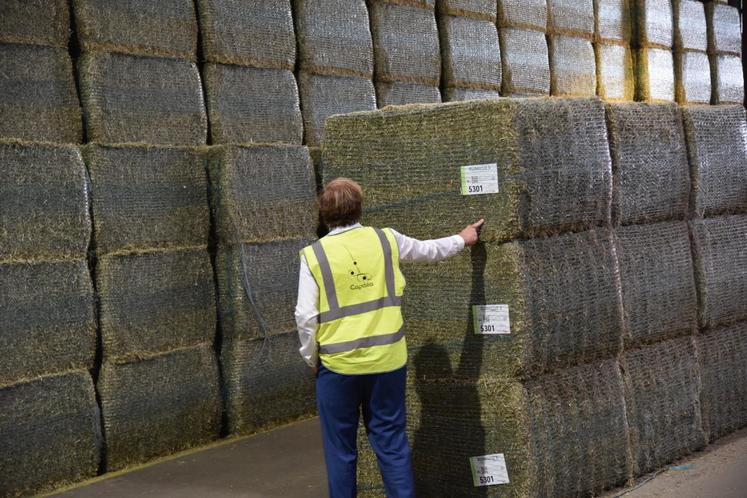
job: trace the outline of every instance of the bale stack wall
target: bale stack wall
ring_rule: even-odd
[[[636,100],[650,102],[666,102],[675,100],[675,92],[674,61],[672,50],[674,43],[674,13],[671,1],[653,0],[632,0],[634,4],[634,22],[636,93]]]
[[[548,0],[548,9],[549,57],[551,77],[551,94],[555,96],[593,96],[597,94],[596,63],[594,50],[592,43],[595,31],[595,20],[593,0]]]
[[[709,104],[711,99],[711,70],[707,50],[707,34],[705,9],[703,3],[695,0],[673,0],[674,28],[675,100],[682,104]]]
[[[594,0],[595,22],[595,32],[594,45],[597,69],[597,94],[604,100],[613,102],[633,100],[635,87],[633,60],[633,52],[631,47],[632,37],[632,0]]]
[[[735,103],[742,104],[744,100],[744,79],[742,65],[742,43],[740,15],[737,8],[715,2],[706,3],[707,31],[708,42],[707,47],[710,61],[712,94],[711,99],[711,104]]]

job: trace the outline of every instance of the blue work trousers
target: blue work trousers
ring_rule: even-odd
[[[342,375],[320,366],[316,384],[316,392],[327,471],[330,498],[354,498],[356,494],[357,434],[361,409],[369,441],[376,454],[388,498],[411,498],[415,496],[411,462],[411,454],[406,433],[406,412],[405,401],[406,367],[387,373],[363,375]]]

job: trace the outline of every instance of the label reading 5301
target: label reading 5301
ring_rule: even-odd
[[[473,305],[472,310],[473,310],[474,332],[479,335],[506,334],[510,334],[510,327],[509,306],[504,304],[495,304],[493,305]]]
[[[494,454],[490,455],[470,457],[470,464],[472,472],[474,486],[486,486],[500,484],[506,484],[510,482],[509,479],[504,454]]]
[[[495,193],[499,192],[497,163],[491,163],[487,164],[461,166],[461,191],[462,195],[475,195]]]

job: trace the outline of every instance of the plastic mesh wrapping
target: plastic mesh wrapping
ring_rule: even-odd
[[[131,0],[115,2],[108,0],[71,0],[75,15],[76,31],[81,47],[88,51],[110,51],[183,58],[192,60],[196,58],[198,30],[194,1],[190,0]]]
[[[323,150],[325,182],[339,176],[349,176],[366,186],[366,207],[363,218],[371,225],[392,226],[411,236],[426,239],[450,233],[467,219],[485,217],[488,221],[482,232],[482,240],[491,241],[583,228],[608,222],[611,191],[611,167],[603,104],[595,99],[496,99],[435,106],[416,106],[336,117],[327,121],[327,139]],[[495,195],[461,196],[461,165],[497,163],[500,192]],[[440,216],[412,217],[412,211],[438,212]]]
[[[702,427],[699,394],[699,374],[692,337],[688,336],[659,343],[639,349],[626,352],[623,361],[623,368],[625,372],[625,395],[632,452],[635,464],[635,475],[640,475],[661,467],[704,446],[706,441]]]
[[[606,44],[598,43],[595,47],[595,51],[597,66],[597,87],[598,95],[603,99],[610,102],[625,101],[632,101],[634,97],[635,79],[633,65],[633,58],[631,49],[623,45]]]
[[[0,385],[6,385],[25,378],[75,369],[85,369],[93,366],[96,343],[96,322],[94,314],[93,290],[86,261],[72,261],[5,264],[0,264],[0,314],[3,318],[0,330],[0,355],[4,359],[0,364]]]
[[[0,43],[10,43],[44,45],[67,49],[70,32],[70,22],[68,0],[33,1],[25,0],[4,0],[0,6]]]
[[[3,76],[0,80],[0,139],[19,139],[24,140],[75,143],[81,142],[82,132],[81,114],[71,60],[67,50],[55,48],[0,44],[0,64]]]
[[[207,63],[204,68],[204,74],[210,126],[211,143],[215,144],[252,142],[259,143],[281,142],[301,145],[303,135],[303,126],[299,102],[299,93],[294,75],[290,70],[260,69]]]
[[[86,117],[87,134],[90,141],[109,143],[133,142],[175,145],[204,145],[207,137],[207,121],[199,73],[195,64],[187,61],[162,58],[147,58],[119,54],[87,53],[80,58],[79,69],[81,84],[81,98]]]
[[[701,382],[701,403],[704,429],[711,441],[747,425],[747,364],[744,360],[747,355],[747,322],[742,322],[731,326],[702,333],[697,336],[698,355],[700,360]]]
[[[619,264],[627,339],[633,342],[649,342],[679,335],[693,334],[697,327],[697,302],[688,227],[685,221],[644,225],[630,225],[616,229],[617,253]]]
[[[684,219],[687,215],[690,191],[687,151],[680,108],[674,104],[621,103],[606,106],[610,146],[615,174],[615,184],[613,194],[613,218],[616,223],[626,224],[674,219]]]
[[[593,0],[547,0],[549,19],[548,27],[550,32],[554,34],[561,34],[592,39],[595,31],[595,23]]]
[[[711,71],[713,75],[712,83],[713,85],[713,96],[712,103],[720,104],[731,103],[743,103],[745,94],[744,91],[744,77],[741,57],[729,55],[711,55]]]
[[[99,464],[99,456],[102,443],[99,412],[90,375],[85,370],[54,377],[48,377],[27,383],[18,384],[0,389],[0,446],[3,450],[0,454],[0,468],[2,472],[0,483],[0,496],[30,496],[72,482],[78,482],[96,475]]]
[[[499,92],[500,88],[502,66],[498,34],[495,26],[492,22],[477,20],[465,17],[443,16],[439,20],[443,61],[443,70],[444,86],[448,88],[467,88]]]
[[[555,96],[595,96],[597,90],[595,53],[591,41],[585,39],[560,35],[553,35],[550,39],[549,56],[551,75],[551,93]]]
[[[693,208],[697,216],[711,216],[727,212],[747,212],[747,121],[744,108],[740,105],[711,107],[683,107],[684,126],[687,138],[693,189]]]
[[[487,90],[478,90],[466,88],[447,88],[444,93],[444,101],[448,102],[453,101],[475,100],[492,99],[499,98],[500,96],[499,92]]]
[[[637,100],[652,102],[674,101],[675,97],[674,66],[673,54],[669,49],[644,48],[636,51]]]
[[[206,245],[209,231],[209,209],[207,199],[207,183],[203,154],[194,148],[183,147],[127,146],[107,146],[91,145],[84,150],[91,178],[96,247],[98,255],[158,248],[174,248]]]
[[[494,23],[496,22],[497,7],[496,0],[441,0],[438,4],[438,12],[442,15],[451,15],[467,17],[475,19],[490,21]]]
[[[713,2],[710,2],[705,5],[707,19],[708,51],[715,53],[728,53],[741,56],[741,50],[742,42],[740,16],[737,8]]]
[[[85,167],[79,150],[75,146],[11,142],[0,144],[0,228],[0,261],[43,259],[84,258],[88,247],[91,229]]]
[[[747,215],[738,215],[691,221],[691,226],[695,263],[695,274],[699,297],[699,317],[701,327],[708,328],[737,321],[747,319],[747,246],[744,241],[747,231]]]
[[[400,105],[420,103],[437,103],[441,102],[441,93],[437,86],[398,82],[377,82],[375,85],[377,97],[377,103],[380,108],[391,105]]]
[[[229,434],[256,432],[311,415],[315,412],[314,377],[298,352],[300,345],[297,332],[293,331],[273,337],[270,341],[261,340],[233,341],[224,342],[221,356],[228,421],[228,430]]]
[[[371,34],[369,28],[369,18],[365,0],[295,0],[295,17],[299,50],[300,68],[309,72],[337,76],[355,76],[371,78],[373,74],[373,48]]]
[[[97,287],[100,303],[100,323],[104,355],[109,360],[128,361],[149,355],[212,341],[215,331],[215,294],[212,269],[207,251],[203,250],[160,252],[126,256],[106,256],[99,259],[96,275]]]
[[[629,43],[632,39],[632,16],[631,5],[634,0],[594,0],[595,6],[595,28],[597,40],[606,42],[619,43]]]
[[[503,28],[499,33],[502,62],[502,95],[517,95],[540,94],[549,95],[551,82],[547,41],[543,32],[523,29]]]
[[[679,49],[686,50],[692,50],[707,51],[707,38],[706,17],[703,2],[695,0],[674,0],[673,4],[674,22],[674,46]]]
[[[711,100],[711,70],[709,56],[704,52],[676,52],[674,55],[675,59],[676,101],[682,104],[692,103],[701,104],[709,104]]]
[[[195,0],[199,15],[202,50],[206,61],[256,67],[293,70],[296,58],[296,43],[291,5],[291,0],[270,0],[254,1],[232,0]]]
[[[498,14],[498,23],[499,27],[516,27],[533,29],[545,31],[548,23],[548,17],[547,0],[498,0],[497,8]]]
[[[218,437],[221,423],[221,404],[217,361],[211,346],[199,346],[136,362],[124,364],[103,363],[97,385],[104,424],[107,470],[111,471],[208,442]]]
[[[645,48],[651,47],[666,48],[671,48],[673,45],[673,11],[671,2],[667,0],[633,0],[636,2],[635,27],[638,46]]]

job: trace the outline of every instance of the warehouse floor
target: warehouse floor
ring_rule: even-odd
[[[131,471],[114,473],[53,495],[57,498],[91,498],[103,496],[110,498],[138,497],[181,498],[229,497],[260,498],[313,498],[326,496],[325,474],[317,419],[312,419],[283,427],[260,435],[221,442],[210,447],[183,453]],[[603,495],[610,498],[623,495],[627,498],[700,498],[704,497],[741,498],[747,495],[747,427],[654,476],[648,476],[636,486],[627,490],[616,490]]]

